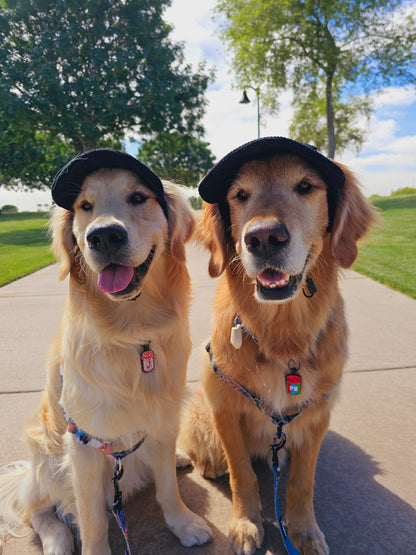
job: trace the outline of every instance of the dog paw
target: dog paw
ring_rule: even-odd
[[[32,522],[31,523],[34,529],[38,534],[40,538],[44,555],[71,555],[74,551],[74,539],[69,528],[64,523],[57,519],[53,512],[49,510],[46,511],[35,513],[32,518]]]
[[[252,555],[258,547],[260,549],[264,536],[264,530],[260,520],[260,518],[254,520],[250,520],[247,518],[233,518],[229,525],[229,531],[228,535],[234,551],[238,555]]]
[[[66,529],[62,528],[59,533],[52,537],[42,537],[42,546],[44,555],[71,555],[74,549],[74,545],[72,536],[69,530],[65,527]]]
[[[318,526],[317,526],[310,530],[300,532],[296,532],[292,534],[289,527],[289,535],[293,543],[302,554],[309,555],[329,555],[329,548],[325,540],[325,536],[321,531]]]
[[[202,545],[210,541],[212,535],[211,530],[203,518],[200,517],[188,509],[187,509],[185,513],[179,514],[173,518],[169,519],[167,523],[169,527],[185,547],[190,547],[196,545]]]
[[[188,456],[186,452],[179,448],[177,448],[176,451],[176,468],[181,469],[181,468],[185,468],[192,465],[192,459]]]
[[[198,465],[200,472],[204,478],[209,479],[215,479],[224,476],[228,471],[227,465],[225,461],[217,461],[216,464],[210,461],[206,461]]]

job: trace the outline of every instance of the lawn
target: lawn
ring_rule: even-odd
[[[38,213],[25,212],[16,214],[0,214],[0,286],[48,265],[55,260],[51,250],[48,234],[48,213]]]
[[[359,257],[353,269],[416,299],[416,194],[387,197],[374,197],[370,200],[379,210],[382,221],[382,225],[372,232],[367,240],[360,245]]]

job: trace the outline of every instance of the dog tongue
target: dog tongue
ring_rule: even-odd
[[[113,264],[109,264],[99,275],[98,280],[98,286],[100,290],[106,293],[115,293],[124,290],[129,284],[133,278],[134,268],[130,267]]]

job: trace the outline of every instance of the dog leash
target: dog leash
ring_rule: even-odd
[[[278,456],[278,451],[283,448],[286,442],[286,436],[282,430],[282,426],[279,426],[273,440],[273,444],[270,446],[272,450],[272,467],[274,483],[274,502],[276,519],[284,546],[289,555],[300,555],[300,552],[295,548],[288,535],[287,528],[283,521],[280,510],[278,494],[278,486],[281,474]]]
[[[212,352],[210,342],[208,342],[205,348],[209,355],[211,365],[216,375],[226,384],[243,395],[259,409],[273,424],[277,426],[277,431],[273,439],[273,444],[270,446],[272,451],[272,466],[274,481],[274,501],[276,518],[283,544],[286,550],[289,555],[300,555],[300,552],[295,548],[288,535],[287,528],[283,521],[280,510],[278,494],[278,486],[281,474],[278,456],[278,451],[283,448],[286,442],[286,436],[282,430],[283,426],[288,424],[300,415],[303,409],[313,404],[316,400],[309,400],[297,408],[298,412],[287,415],[274,415],[263,406],[260,398],[255,394],[246,389],[242,384],[230,376],[222,372],[215,362],[214,356]],[[329,395],[322,398],[327,399]]]
[[[146,433],[144,433],[140,440],[132,447],[125,450],[114,452],[111,447],[112,442],[106,442],[85,432],[79,428],[66,412],[62,402],[61,396],[59,403],[67,424],[67,431],[72,434],[79,443],[102,451],[115,461],[112,481],[114,488],[114,495],[112,507],[112,513],[116,520],[119,527],[122,531],[126,546],[125,555],[131,555],[131,550],[129,542],[127,524],[122,503],[122,492],[119,487],[119,482],[123,475],[124,471],[122,460],[129,455],[135,452],[144,442],[146,438]],[[60,375],[62,381],[63,379],[63,366],[60,362]]]

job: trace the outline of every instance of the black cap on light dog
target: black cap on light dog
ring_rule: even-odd
[[[75,201],[81,189],[84,179],[92,173],[102,168],[118,168],[128,170],[136,174],[142,179],[144,184],[148,187],[156,194],[156,198],[163,210],[167,219],[168,211],[163,185],[159,177],[146,166],[130,155],[120,151],[109,149],[96,149],[80,154],[61,169],[54,179],[52,186],[52,196],[55,203],[60,206],[68,210],[72,210]]]
[[[314,146],[283,137],[265,137],[242,145],[229,153],[216,164],[201,181],[199,187],[199,192],[202,199],[211,204],[218,203],[220,211],[225,223],[229,224],[229,212],[226,198],[228,190],[240,169],[247,161],[266,159],[281,154],[294,154],[305,160],[318,170],[327,185],[329,227],[332,225],[338,198],[344,188],[345,176],[342,170],[329,159],[317,151]]]

